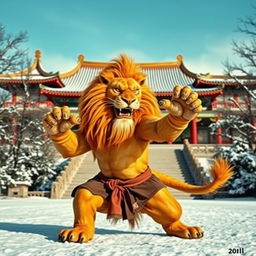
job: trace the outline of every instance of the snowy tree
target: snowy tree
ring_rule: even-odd
[[[25,93],[23,99],[16,104],[10,107],[2,108],[3,113],[0,122],[0,138],[1,142],[0,151],[0,161],[1,165],[0,170],[1,187],[5,187],[10,184],[14,184],[18,181],[25,181],[30,183],[32,189],[43,188],[55,175],[55,168],[54,149],[50,145],[51,142],[45,138],[44,131],[41,122],[44,111],[36,107],[31,101],[28,107],[28,99],[29,95],[27,89],[24,89]],[[24,83],[24,88],[28,87]]]
[[[234,167],[234,175],[227,185],[225,189],[229,191],[230,194],[235,195],[255,195],[256,185],[256,155],[250,149],[248,145],[239,141],[235,141],[230,147],[221,147],[217,155],[225,158],[229,160],[229,161]]]
[[[30,97],[30,86],[29,81],[30,79],[29,74],[21,78],[23,82],[23,86],[14,88],[19,95],[19,101],[14,105],[7,107],[5,103],[9,96],[8,92],[0,91],[0,188],[4,189],[9,185],[21,181],[30,183],[32,189],[44,189],[49,188],[49,181],[56,175],[55,168],[54,149],[50,145],[50,141],[45,138],[44,131],[41,122],[44,111],[36,106]],[[8,73],[24,69],[24,64],[27,68],[29,64],[26,50],[22,50],[20,45],[27,40],[26,32],[15,35],[6,34],[4,27],[0,25],[0,73]]]
[[[227,158],[234,167],[235,174],[229,185],[230,193],[235,194],[245,194],[249,192],[255,191],[256,187],[256,91],[255,87],[256,73],[256,12],[254,16],[250,16],[240,20],[237,30],[247,36],[247,41],[233,41],[232,46],[234,54],[240,58],[240,63],[231,63],[228,59],[225,63],[225,72],[236,84],[236,89],[244,99],[243,105],[235,98],[230,98],[229,100],[236,108],[236,110],[228,111],[223,111],[221,120],[210,126],[211,134],[220,135],[229,139],[234,142],[230,148],[225,148],[220,150],[219,155]]]

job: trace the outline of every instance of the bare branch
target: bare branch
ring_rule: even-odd
[[[21,32],[15,35],[10,34],[6,34],[5,29],[3,25],[0,25],[0,73],[13,72],[17,71],[24,63],[24,59],[25,59],[28,53],[27,49],[21,49],[20,45],[25,42],[26,42],[27,38],[27,33],[25,32]]]
[[[239,109],[243,114],[247,116],[248,114],[246,111],[246,109],[244,109],[239,105],[237,101],[231,98],[228,99],[228,100],[234,103],[237,107],[238,109],[239,107]]]
[[[245,34],[252,36],[256,36],[256,21],[255,17],[254,17],[249,16],[244,19],[240,19],[239,21],[239,25],[237,27],[237,31],[238,31]]]

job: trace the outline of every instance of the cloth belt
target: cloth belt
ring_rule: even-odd
[[[101,172],[99,176],[101,180],[105,185],[107,189],[111,190],[110,202],[108,210],[108,218],[121,219],[123,215],[122,209],[122,203],[124,204],[123,205],[127,205],[130,210],[125,214],[130,215],[125,218],[123,216],[123,219],[130,219],[134,218],[134,213],[136,209],[136,207],[134,207],[134,202],[132,202],[128,188],[131,187],[138,185],[144,182],[149,179],[152,175],[150,168],[147,168],[145,172],[144,172],[132,179],[124,180],[116,179],[112,179],[105,176],[104,176]]]

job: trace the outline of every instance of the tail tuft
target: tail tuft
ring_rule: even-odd
[[[233,168],[226,159],[222,158],[217,158],[219,159],[216,159],[210,170],[213,176],[213,180],[211,183],[201,186],[194,185],[188,184],[169,176],[156,171],[152,171],[152,173],[156,175],[164,184],[175,189],[189,193],[196,194],[206,194],[214,192],[221,187],[223,187],[232,176],[233,174]]]
[[[214,163],[211,167],[211,172],[215,181],[217,181],[215,189],[217,189],[221,187],[226,184],[226,183],[233,175],[233,168],[225,158],[217,158]]]

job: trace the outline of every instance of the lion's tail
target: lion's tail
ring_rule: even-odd
[[[188,184],[169,176],[159,172],[152,170],[152,173],[156,176],[166,185],[172,188],[185,192],[195,194],[205,194],[210,193],[215,191],[219,188],[221,187],[232,177],[233,173],[231,165],[225,159],[221,158],[220,158],[216,160],[215,160],[214,164],[211,167],[212,177],[213,175],[213,181],[207,185],[199,186]]]

